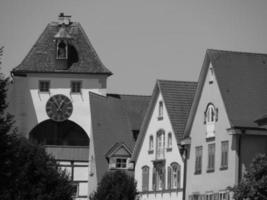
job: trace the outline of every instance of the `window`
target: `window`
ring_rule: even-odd
[[[196,146],[196,152],[195,167],[195,174],[201,174],[202,168],[202,146],[198,146],[197,148]]]
[[[181,168],[179,164],[177,163],[172,163],[170,167],[168,167],[168,188],[171,189],[175,189],[180,188],[180,184],[181,172]]]
[[[171,150],[172,146],[172,134],[170,133],[168,133],[167,147],[168,148],[167,151],[168,149]]]
[[[161,100],[159,103],[159,111],[158,120],[162,120],[163,118],[163,103]]]
[[[74,192],[73,196],[74,198],[79,196],[79,184],[76,182],[71,183],[73,184],[74,188]]]
[[[164,151],[165,149],[165,132],[163,130],[159,130],[157,133],[156,153],[156,159],[164,159],[165,157]]]
[[[152,134],[149,138],[149,153],[153,153],[154,143]]]
[[[67,57],[67,44],[63,41],[59,41],[57,45],[57,59],[66,59]]]
[[[42,92],[49,92],[50,86],[50,82],[48,81],[39,81],[39,91]]]
[[[156,163],[153,169],[153,189],[156,190],[163,190],[165,187],[165,166],[161,161],[160,163]]]
[[[212,84],[214,80],[214,70],[211,66],[209,69],[210,72],[209,77],[209,84]]]
[[[208,144],[208,167],[207,171],[209,172],[213,172],[215,167],[215,143],[211,143],[213,144]]]
[[[125,169],[127,165],[127,159],[125,158],[117,158],[116,161],[116,168],[123,169]]]
[[[221,191],[223,192],[219,192],[219,199],[217,200],[228,200],[229,198],[229,192],[227,191]]]
[[[71,84],[71,93],[81,93],[81,81],[72,81]]]
[[[204,123],[206,124],[207,128],[207,138],[214,137],[215,135],[215,122],[218,121],[218,109],[216,109],[214,105],[211,103],[209,103],[206,108],[206,110],[204,114]]]
[[[226,169],[228,166],[228,156],[229,142],[227,141],[223,141],[221,144],[221,169]]]
[[[144,166],[142,169],[142,191],[148,191],[149,189],[149,168],[148,166]]]

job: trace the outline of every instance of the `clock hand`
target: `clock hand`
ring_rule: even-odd
[[[64,105],[64,100],[62,100],[57,108],[57,111],[61,110],[62,111],[61,107]]]

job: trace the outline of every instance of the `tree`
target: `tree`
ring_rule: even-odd
[[[123,171],[108,171],[103,177],[101,181],[98,185],[97,191],[90,196],[90,200],[135,200],[136,194],[137,196],[136,184],[134,178]]]
[[[266,155],[261,154],[256,156],[251,165],[246,173],[245,173],[243,178],[238,186],[234,187],[233,192],[234,190],[234,199],[239,200],[247,199],[260,200],[266,200],[267,198],[267,159]]]
[[[0,164],[0,200],[71,200],[74,193],[74,187],[69,179],[67,174],[59,168],[55,160],[49,155],[47,155],[44,149],[37,145],[32,143],[26,139],[18,136],[16,133],[16,129],[13,128],[13,118],[10,114],[6,112],[7,104],[6,100],[7,88],[10,79],[6,78],[0,73]],[[3,46],[0,49],[0,58],[3,54]]]

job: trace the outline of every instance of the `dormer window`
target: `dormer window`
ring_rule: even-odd
[[[159,107],[158,120],[162,120],[163,118],[163,103],[161,100],[159,103]]]
[[[127,159],[125,158],[116,158],[116,168],[119,169],[125,169],[127,166]]]
[[[207,138],[214,137],[215,135],[215,122],[218,121],[218,109],[216,108],[215,107],[212,103],[209,103],[207,106],[206,110],[204,114],[205,119],[204,122],[206,124],[207,130]]]
[[[39,92],[49,92],[50,86],[50,82],[46,80],[41,80],[43,81],[39,81]]]
[[[67,46],[68,46],[66,42],[62,40],[58,42],[57,47],[57,59],[67,59],[67,50],[68,50]]]

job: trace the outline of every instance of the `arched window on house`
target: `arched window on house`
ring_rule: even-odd
[[[149,138],[149,153],[152,153],[154,149],[154,143],[153,136],[152,134]]]
[[[167,146],[167,150],[171,150],[172,148],[172,133],[170,132],[168,133]]]
[[[149,168],[148,166],[144,166],[143,168],[142,166],[142,191],[148,191],[149,189]]]
[[[214,137],[215,135],[215,122],[218,121],[218,109],[216,108],[215,107],[212,103],[209,103],[206,108],[206,110],[204,114],[204,123],[206,124],[207,130],[207,136],[206,136],[207,138]]]
[[[156,159],[159,160],[164,159],[165,157],[164,151],[165,149],[165,134],[164,129],[163,131],[162,129],[157,132],[156,148]]]
[[[162,120],[163,118],[163,103],[161,100],[159,103],[159,107],[158,120]]]
[[[180,188],[181,184],[181,168],[179,164],[177,163],[172,163],[168,168],[168,188],[171,189],[176,189]]]

